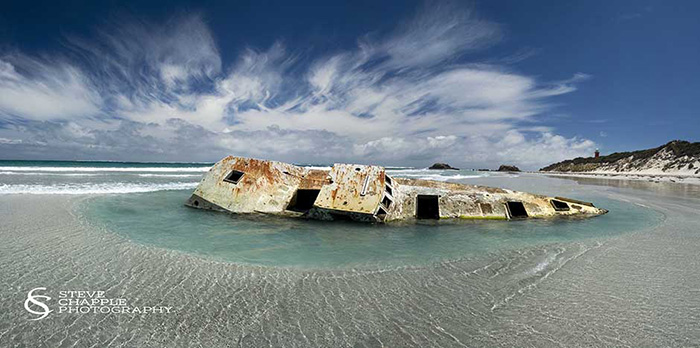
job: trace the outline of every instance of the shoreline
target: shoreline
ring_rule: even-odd
[[[0,233],[7,242],[0,246],[0,274],[8,283],[0,292],[6,312],[0,313],[0,338],[10,345],[55,346],[74,341],[86,346],[199,346],[224,347],[236,342],[243,347],[270,346],[312,347],[395,346],[454,346],[475,345],[494,348],[505,345],[547,346],[554,340],[568,346],[604,347],[613,345],[694,346],[700,337],[692,310],[700,305],[700,298],[688,294],[700,281],[695,270],[700,264],[700,255],[696,254],[698,202],[677,200],[652,192],[626,191],[619,194],[632,203],[642,203],[669,216],[659,225],[609,238],[595,237],[582,241],[547,243],[470,258],[463,258],[419,266],[368,271],[355,269],[305,270],[219,262],[169,249],[145,246],[110,233],[80,218],[75,206],[88,197],[61,195],[0,195],[0,215],[6,221]],[[133,307],[172,306],[171,314],[149,315],[127,313],[51,314],[45,319],[36,321],[22,306],[30,289],[45,286],[45,294],[56,298],[61,290],[104,291],[106,298],[123,298]],[[615,337],[605,331],[614,325]],[[661,312],[674,314],[670,317],[657,315]],[[648,200],[649,193],[658,199]]]
[[[700,176],[680,174],[656,173],[652,174],[648,173],[611,172],[546,172],[539,171],[529,173],[553,177],[586,178],[606,179],[619,180],[624,180],[643,181],[657,183],[662,183],[700,185]]]

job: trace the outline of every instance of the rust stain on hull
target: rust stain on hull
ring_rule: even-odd
[[[387,222],[400,220],[457,218],[464,219],[489,219],[546,218],[562,216],[594,217],[608,212],[590,203],[564,197],[550,197],[498,188],[443,182],[390,177],[383,167],[347,164],[336,164],[329,170],[311,169],[280,162],[229,156],[214,164],[185,204],[193,208],[217,210],[233,213],[263,213],[326,220],[347,219],[372,222]]]

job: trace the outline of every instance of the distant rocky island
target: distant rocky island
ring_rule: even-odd
[[[457,168],[453,167],[446,163],[434,163],[433,165],[428,168],[428,169],[435,170],[459,170],[459,168]]]
[[[428,168],[428,169],[435,170],[459,170],[459,168],[453,167],[446,163],[435,163]],[[501,165],[497,170],[497,171],[504,172],[520,172],[520,170],[517,166],[511,165]],[[478,169],[478,171],[490,171],[490,169]]]
[[[498,169],[499,172],[520,172],[520,170],[517,166],[511,165],[501,165]]]
[[[581,157],[552,164],[540,169],[540,171],[551,172],[584,172],[607,173],[629,173],[658,175],[665,174],[696,175],[700,174],[700,142],[691,143],[687,141],[675,140],[664,145],[650,149],[628,152],[619,152],[608,155],[584,158]]]

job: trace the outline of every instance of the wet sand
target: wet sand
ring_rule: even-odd
[[[639,181],[644,181],[656,183],[674,183],[685,184],[700,185],[700,176],[691,174],[648,173],[620,172],[533,172],[535,173],[545,175],[552,177],[569,178],[589,178],[605,180]]]
[[[677,347],[700,346],[700,197],[695,190],[684,191],[669,183],[655,190],[644,187],[614,189],[619,198],[643,204],[663,213],[666,220],[654,229],[604,239],[520,249],[473,259],[452,260],[427,266],[356,270],[305,270],[230,264],[168,250],[138,245],[92,225],[74,213],[75,196],[0,195],[0,278],[4,279],[0,294],[0,345],[41,347],[123,347],[141,346],[158,347],[299,346],[347,347],[558,346],[662,346]],[[103,290],[111,297],[123,297],[134,305],[172,305],[174,313],[142,315],[126,314],[55,314],[38,321],[22,307],[28,290],[46,286],[47,291],[70,290]]]

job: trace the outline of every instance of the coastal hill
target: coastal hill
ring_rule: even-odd
[[[616,173],[663,174],[700,175],[700,142],[691,143],[686,141],[675,140],[656,148],[629,152],[618,152],[606,156],[582,158],[581,157],[552,164],[540,169],[540,171],[555,172],[583,172]]]

